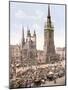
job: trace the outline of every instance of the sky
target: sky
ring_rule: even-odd
[[[48,8],[48,4],[44,4],[30,3],[26,3],[14,2],[10,2],[10,44],[15,45],[15,44],[19,44],[21,43],[22,35],[22,28],[24,27],[25,38],[26,38],[27,32],[27,26],[30,30],[30,31],[32,35],[35,29],[37,37],[36,43],[37,41],[36,45],[38,50],[43,50],[44,42],[44,26],[47,21]],[[50,7],[50,12],[52,23],[54,27],[54,41],[55,47],[65,47],[65,6],[63,5],[55,5],[51,4]]]

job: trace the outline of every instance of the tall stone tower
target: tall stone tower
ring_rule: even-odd
[[[44,27],[44,59],[46,63],[50,63],[51,61],[52,60],[53,60],[56,54],[55,53],[54,39],[54,29],[52,25],[50,13],[50,5],[48,5],[48,10],[47,21]]]
[[[27,35],[27,56],[29,60],[31,56],[31,47],[30,49],[31,41],[31,34],[29,29],[28,28]]]
[[[34,57],[36,58],[37,53],[36,46],[36,33],[34,29],[34,33],[32,37],[33,44],[33,48],[31,49],[33,49]]]
[[[24,28],[22,28],[22,49],[25,43],[24,32]]]
[[[27,35],[27,45],[28,43],[27,50],[28,48],[27,52],[29,53],[27,53],[29,58],[30,58],[33,59],[31,58],[35,59],[36,55],[36,35],[35,30],[33,36],[31,36],[30,30],[28,30]]]
[[[36,35],[35,30],[32,36],[30,30],[27,26],[27,35],[26,40],[25,42],[24,34],[24,30],[23,28],[22,35],[22,45],[21,56],[22,54],[21,58],[23,59],[21,59],[23,64],[23,66],[31,66],[36,64],[36,52],[37,54],[36,45]]]

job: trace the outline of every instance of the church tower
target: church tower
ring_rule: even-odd
[[[33,39],[34,45],[35,50],[36,48],[36,33],[34,29]]]
[[[33,49],[34,53],[35,58],[37,55],[36,44],[36,33],[34,29],[33,40],[33,47],[34,51]]]
[[[22,28],[22,49],[25,43],[24,32],[24,28]]]
[[[27,34],[27,61],[29,66],[37,64],[36,63],[36,34],[34,30],[34,33],[35,34],[31,35],[30,29],[28,29]]]
[[[50,63],[51,59],[51,57],[52,59],[55,54],[54,38],[54,29],[52,25],[50,13],[50,5],[48,5],[48,10],[47,21],[44,27],[44,59],[46,63]]]

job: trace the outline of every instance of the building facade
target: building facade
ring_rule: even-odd
[[[60,55],[60,60],[65,60],[65,48],[61,48],[60,47],[56,48],[56,53]]]

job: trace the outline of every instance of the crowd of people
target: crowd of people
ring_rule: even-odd
[[[65,74],[65,69],[62,64],[50,64],[48,65],[46,66],[48,67],[39,67],[35,69],[31,68],[33,67],[27,69],[24,71],[20,71],[16,73],[15,79],[11,78],[10,83],[11,81],[10,87],[13,88],[18,88],[31,87],[37,87],[43,85],[41,84],[45,85],[47,80],[48,81],[51,82],[49,81],[54,81],[54,84],[57,83],[56,80],[57,79],[64,76]]]

